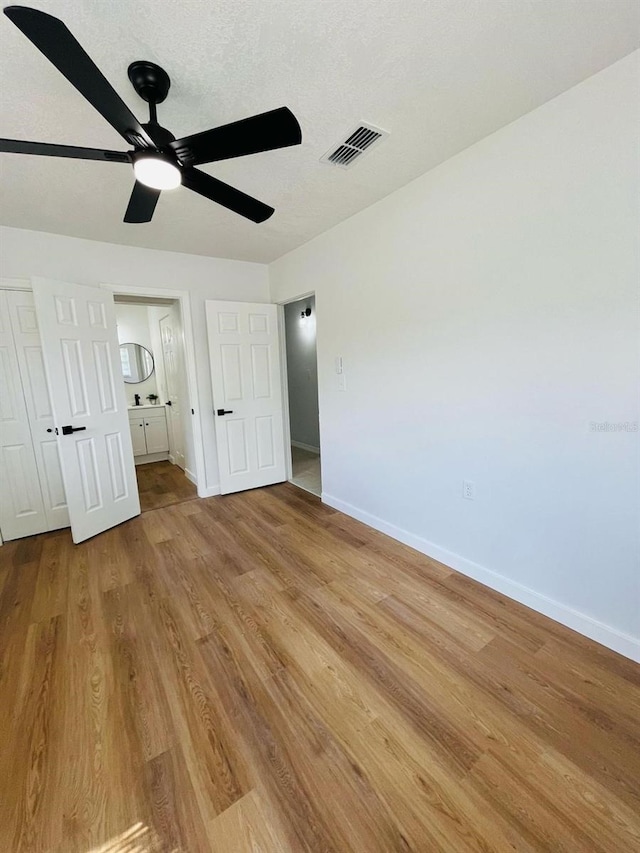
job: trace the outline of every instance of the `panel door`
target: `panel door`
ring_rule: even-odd
[[[149,454],[163,452],[167,452],[169,448],[166,419],[164,415],[160,416],[154,414],[154,416],[149,415],[145,417],[145,433],[147,453]]]
[[[169,314],[161,319],[160,326],[165,382],[168,396],[167,403],[167,419],[169,428],[170,452],[175,464],[184,470],[185,464],[184,430],[183,419],[183,390],[184,386],[183,375],[183,344],[181,326],[178,321],[178,310],[174,307]]]
[[[220,480],[222,494],[273,484],[286,479],[277,307],[269,304],[207,301],[206,306]]]
[[[124,384],[121,377],[119,350],[112,294],[100,288],[36,278],[32,283],[42,342],[46,372],[55,422],[60,433],[57,437],[74,543],[82,541],[139,514],[140,510]]]
[[[132,445],[132,448],[134,456],[143,455],[147,453],[145,435],[144,420],[140,418],[135,420],[130,420],[130,429]]]
[[[46,379],[40,334],[38,326],[33,293],[25,291],[8,291],[7,296],[12,328],[35,455],[48,531],[69,526],[69,516],[49,392]]]
[[[0,527],[3,539],[9,540],[44,532],[48,526],[42,495],[17,357],[11,328],[7,293],[0,290]]]

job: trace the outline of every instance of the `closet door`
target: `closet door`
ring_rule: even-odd
[[[0,527],[3,539],[9,540],[44,532],[48,527],[26,407],[10,320],[8,300],[6,291],[0,291]]]
[[[68,503],[73,542],[78,543],[139,514],[140,510],[127,407],[116,327],[113,296],[101,288],[33,277],[32,285],[40,330],[48,385],[52,390],[52,410],[59,433],[57,438]]]
[[[206,300],[206,310],[214,409],[217,413],[215,425],[221,490],[222,494],[260,487],[284,481],[286,477],[284,445],[283,407],[279,361],[279,342],[276,305],[268,304],[212,301]]]
[[[51,405],[44,367],[41,342],[32,292],[9,291],[7,295],[11,323],[32,439],[48,531],[69,526],[69,518]]]

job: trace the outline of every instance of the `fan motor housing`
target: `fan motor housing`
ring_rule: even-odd
[[[157,149],[165,149],[171,142],[175,141],[175,136],[168,130],[160,125],[156,122],[151,122],[147,123],[143,123],[142,126],[147,132],[151,138]]]
[[[165,70],[156,64],[148,61],[136,61],[129,64],[128,75],[131,82],[138,95],[148,103],[159,104],[166,100],[171,84],[169,76]]]

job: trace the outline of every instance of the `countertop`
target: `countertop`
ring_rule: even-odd
[[[158,404],[154,405],[150,404],[142,404],[138,406],[132,405],[128,406],[129,411],[145,410],[154,409],[159,409],[164,408],[164,404]]]

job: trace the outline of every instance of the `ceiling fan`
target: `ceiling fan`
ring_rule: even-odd
[[[125,152],[16,140],[0,139],[0,151],[6,152],[125,163],[133,166],[135,182],[124,219],[128,223],[150,222],[161,191],[183,186],[257,223],[265,221],[275,212],[273,208],[195,168],[202,164],[300,144],[301,129],[293,113],[284,107],[176,140],[173,134],[158,123],[156,107],[166,99],[170,86],[170,78],[162,68],[152,62],[135,61],[128,67],[128,76],[137,94],[149,104],[150,117],[147,123],[139,122],[62,21],[50,15],[28,7],[8,6],[3,12],[134,149]]]

